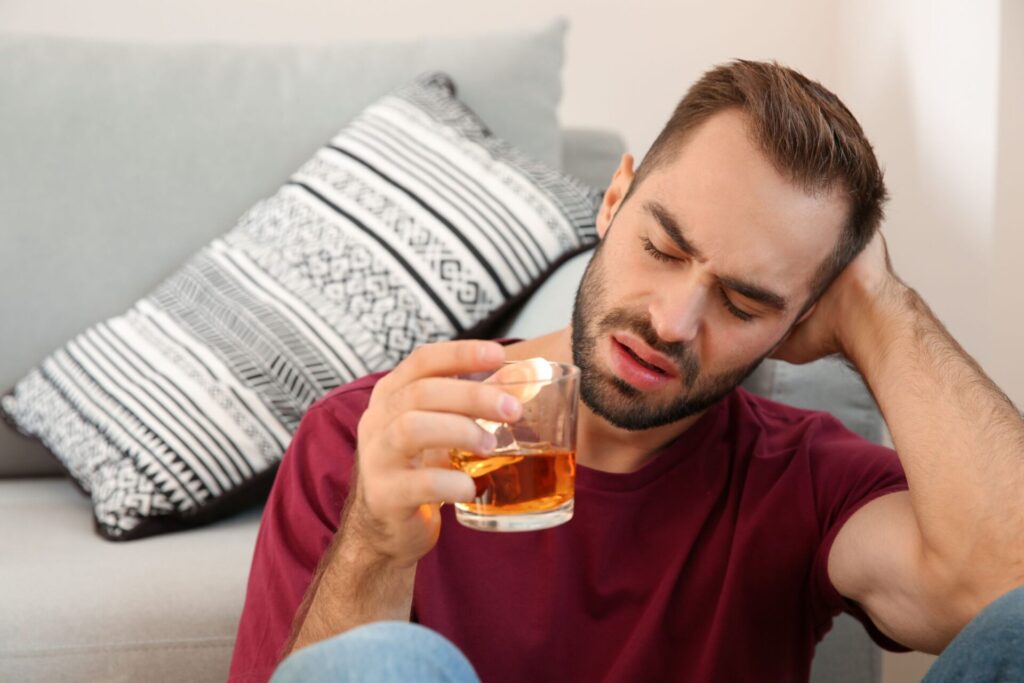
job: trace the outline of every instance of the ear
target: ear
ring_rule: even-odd
[[[817,301],[793,323],[787,332],[769,352],[769,357],[792,363],[803,363],[813,359],[806,356],[806,347],[808,343],[808,338],[814,336],[813,332],[800,326],[811,317],[817,306]]]
[[[633,156],[627,153],[623,155],[619,165],[613,176],[604,196],[597,216],[596,225],[599,237],[603,239],[612,221],[634,180]]]
[[[819,302],[815,301],[815,303],[810,306],[807,311],[804,312],[798,320],[794,323],[794,327],[799,325],[809,318],[815,310]]]
[[[812,315],[816,308],[818,302],[816,301],[791,326],[787,332],[778,342],[769,354],[770,357],[789,361],[791,359],[787,357],[790,346],[794,343],[791,340],[795,337],[800,337],[804,330],[800,326],[804,322]]]

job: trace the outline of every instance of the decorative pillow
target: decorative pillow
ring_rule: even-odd
[[[366,107],[426,70],[445,71],[459,84],[459,97],[500,137],[536,158],[558,166],[564,161],[556,109],[559,102],[566,22],[562,19],[471,35],[418,35],[407,39],[280,43],[167,44],[24,34],[5,31],[0,17],[0,293],[0,318],[3,330],[0,358],[0,396],[50,352],[93,323],[128,309],[203,246],[226,232],[253,203],[271,195],[312,153]],[[0,477],[59,475],[61,466],[45,450],[0,422]]]
[[[373,104],[303,165],[276,194],[254,206],[231,232],[210,244],[131,310],[82,332],[26,376],[1,403],[6,415],[22,432],[40,438],[93,501],[97,530],[108,539],[125,540],[199,524],[221,516],[266,489],[294,429],[310,404],[330,389],[369,372],[393,366],[420,343],[476,334],[497,310],[529,292],[562,261],[593,243],[598,193],[495,138],[456,96],[453,82],[443,74],[429,74]]]

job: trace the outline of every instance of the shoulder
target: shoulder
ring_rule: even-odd
[[[342,506],[347,492],[351,470],[356,458],[357,427],[376,382],[386,373],[374,373],[332,390],[311,406],[304,415],[281,462],[271,498],[276,501],[279,496],[288,505],[300,505],[295,501],[303,501],[325,519],[334,518]]]
[[[315,405],[334,405],[348,403],[368,402],[370,395],[379,381],[388,374],[390,370],[383,371],[369,374],[333,389],[323,396]]]
[[[330,420],[354,434],[356,425],[368,406],[371,395],[379,380],[386,376],[390,370],[367,375],[333,389],[315,402],[309,409],[303,419],[303,423]]]
[[[325,460],[333,463],[339,459],[338,454],[353,451],[356,446],[357,428],[362,415],[365,411],[374,387],[379,379],[387,373],[374,373],[333,389],[313,404],[303,416],[284,457],[285,469],[291,466],[300,467],[305,470],[314,469],[326,459],[323,454],[333,454]]]
[[[759,434],[771,450],[787,450],[802,446],[817,449],[835,446],[842,448],[855,447],[881,447],[849,430],[840,419],[825,411],[797,407],[771,400],[738,387],[732,398],[735,425],[751,429]]]
[[[756,433],[757,457],[782,456],[805,464],[805,469],[815,482],[818,488],[836,490],[857,483],[871,482],[875,486],[906,486],[902,467],[895,451],[888,447],[868,440],[849,429],[840,419],[824,411],[799,408],[773,401],[739,389],[733,398],[737,424],[745,424]]]

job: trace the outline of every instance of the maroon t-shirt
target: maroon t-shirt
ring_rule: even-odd
[[[896,454],[848,432],[834,417],[777,404],[739,389],[709,410],[689,429],[634,473],[612,474],[578,466],[574,519],[558,528],[528,533],[487,533],[464,528],[455,521],[451,506],[444,506],[440,541],[417,565],[412,618],[448,637],[466,654],[485,683],[505,681],[807,681],[814,649],[840,611],[853,612],[883,646],[898,647],[879,634],[860,610],[836,592],[827,573],[828,554],[838,530],[853,512],[870,500],[908,487]],[[372,375],[331,392],[306,414],[284,459],[263,515],[231,669],[231,681],[265,681],[270,677],[316,565],[337,529],[353,465],[356,427],[379,375]]]

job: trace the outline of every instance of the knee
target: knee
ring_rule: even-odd
[[[978,630],[992,634],[1015,635],[1019,637],[1024,637],[1024,585],[1008,592],[991,603],[981,611],[967,627],[973,630]]]
[[[304,648],[287,657],[274,673],[272,683],[282,683],[318,681],[344,681],[353,683],[365,681],[392,681],[415,680],[460,683],[478,680],[468,660],[452,643],[436,632],[422,626],[405,622],[388,621],[367,624]]]
[[[436,631],[415,623],[396,621],[380,621],[357,627],[335,638],[344,638],[347,642],[347,647],[356,648],[361,652],[378,651],[393,653],[399,652],[414,657],[434,659],[447,657],[453,652],[461,655],[457,648],[448,640]]]
[[[1024,587],[1009,592],[991,603],[974,618],[947,647],[929,671],[924,681],[928,683],[997,681],[1024,680],[1024,599]]]

